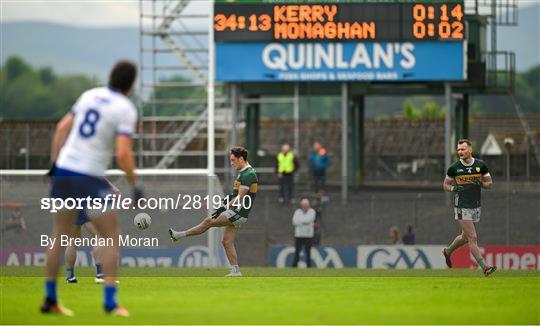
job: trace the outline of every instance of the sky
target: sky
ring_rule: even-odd
[[[131,27],[139,25],[139,0],[68,0],[0,0],[1,14],[0,20],[4,22],[29,21],[36,21],[56,23],[86,27]],[[202,13],[209,7],[210,1],[204,0],[193,0],[183,13],[187,14],[196,12]],[[151,6],[151,1],[146,1],[145,6]],[[169,2],[174,3],[174,1],[162,1],[163,4]]]
[[[1,13],[0,20],[4,22],[23,21],[41,21],[88,27],[106,27],[129,26],[138,26],[139,22],[139,0],[133,0],[23,0],[0,0],[0,9]],[[205,0],[192,0],[185,13],[204,12],[208,7],[211,1]],[[517,0],[520,7],[527,7],[539,2],[540,0]],[[146,1],[147,5],[151,5],[151,1]]]

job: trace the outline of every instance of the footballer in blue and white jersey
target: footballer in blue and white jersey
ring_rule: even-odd
[[[63,169],[91,176],[103,176],[111,160],[115,146],[115,138],[119,135],[131,136],[135,131],[137,116],[137,112],[131,101],[124,94],[106,87],[99,87],[84,92],[76,102],[71,111],[74,116],[73,126],[65,143],[60,151],[56,164],[57,168]]]

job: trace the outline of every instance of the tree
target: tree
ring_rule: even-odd
[[[6,82],[9,83],[13,81],[23,74],[27,73],[32,72],[31,66],[27,64],[24,60],[16,56],[12,56],[7,59],[3,69],[5,73]]]
[[[430,120],[434,120],[438,118],[438,106],[436,102],[432,101],[425,103],[422,112],[422,118]]]
[[[403,107],[403,114],[406,119],[410,120],[419,119],[421,116],[421,111],[417,108],[414,105],[410,100],[408,100],[404,102]]]
[[[57,119],[64,115],[71,107],[81,93],[87,89],[94,86],[96,82],[83,75],[67,76],[56,76],[52,68],[46,67],[35,70],[27,63],[19,57],[9,57],[0,71],[0,105],[1,109],[0,114],[0,118],[48,118]]]
[[[45,67],[38,70],[38,73],[41,80],[43,84],[49,85],[53,83],[56,79],[56,75],[55,77],[53,70],[49,67]]]
[[[525,72],[517,75],[516,80],[515,92],[517,101],[525,112],[531,112],[540,113],[540,65],[536,65],[538,66],[533,67]]]

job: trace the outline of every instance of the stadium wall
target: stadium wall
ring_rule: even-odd
[[[319,246],[312,248],[311,253],[312,264],[314,268],[348,268],[371,269],[443,269],[447,268],[441,253],[444,246],[417,246],[359,245],[361,246],[345,247]],[[187,247],[148,249],[144,248],[122,249],[119,266],[131,268],[173,268],[211,267],[207,248],[203,246],[189,246]],[[540,246],[495,246],[487,245],[480,247],[488,265],[496,265],[499,269],[512,270],[540,270]],[[41,267],[45,266],[46,256],[43,248],[1,248],[0,253],[0,266],[34,266]],[[268,257],[270,266],[280,268],[291,267],[294,254],[294,246],[277,245],[272,247]],[[478,269],[477,264],[466,248],[460,248],[452,256],[454,268],[461,268]],[[90,248],[82,248],[77,251],[77,267],[90,267],[94,265]],[[305,256],[302,251],[299,267],[305,268]]]

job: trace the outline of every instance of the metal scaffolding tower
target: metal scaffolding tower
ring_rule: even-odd
[[[224,145],[228,127],[226,110],[227,98],[223,93],[223,87],[213,85],[213,78],[208,78],[211,62],[210,58],[212,25],[209,20],[213,5],[213,1],[167,0],[140,0],[140,80],[141,110],[138,145],[138,167],[169,168],[167,167],[186,168],[202,167],[206,158],[209,168],[214,166],[213,155],[205,153],[223,154],[223,147],[216,151],[212,149],[215,140]],[[214,124],[221,131],[214,134],[210,124]],[[217,110],[212,114],[209,109],[213,111],[214,106]],[[188,156],[189,160],[179,159]]]

